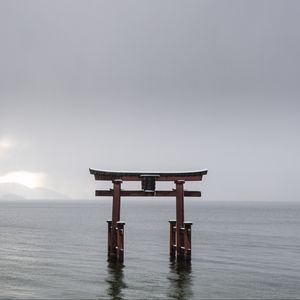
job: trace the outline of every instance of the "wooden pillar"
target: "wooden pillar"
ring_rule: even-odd
[[[119,221],[117,223],[117,259],[119,262],[123,262],[124,258],[124,228],[125,222]]]
[[[176,231],[176,220],[169,220],[170,228],[170,232],[169,249],[169,253],[171,258],[174,258],[175,256],[176,250],[175,252],[176,241],[175,243],[176,239],[175,233]]]
[[[112,221],[110,220],[107,221],[108,227],[108,237],[107,244],[108,242],[107,246],[108,256],[112,255],[111,254],[111,250],[112,252],[111,247],[112,227]]]
[[[117,255],[117,222],[120,221],[120,208],[121,186],[122,180],[116,179],[118,180],[113,180],[113,198],[112,211],[111,240],[111,249],[110,256],[112,257],[116,257]]]
[[[183,250],[184,244],[183,234],[184,226],[184,188],[183,186],[185,182],[184,180],[177,180],[176,182],[175,180],[176,186],[176,252],[177,258],[182,258],[184,255],[184,248]]]
[[[184,256],[186,260],[191,260],[191,230],[192,222],[184,222]]]

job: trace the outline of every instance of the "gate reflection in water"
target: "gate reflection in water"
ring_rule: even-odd
[[[167,277],[170,283],[168,289],[168,298],[173,299],[184,300],[189,299],[193,296],[192,287],[192,269],[190,261],[183,261],[177,262],[173,260],[170,260],[169,269],[169,273]],[[124,273],[126,273],[126,269],[123,264],[116,261],[110,261],[107,266],[108,276],[106,280],[107,284],[108,282],[107,294],[110,300],[125,300],[124,291],[122,290],[128,287],[125,281],[124,277]]]
[[[178,262],[170,261],[170,272],[168,278],[170,282],[169,292],[168,296],[172,299],[176,299],[181,300],[189,299],[193,296],[192,289],[192,269],[191,262],[189,261],[180,261]]]
[[[121,300],[125,298],[123,298],[122,289],[123,289],[127,287],[124,281],[124,277],[123,270],[124,266],[123,264],[116,261],[111,261],[113,262],[108,262],[108,268],[107,266],[108,273],[108,277],[106,280],[107,284],[108,282],[107,295],[113,300]]]

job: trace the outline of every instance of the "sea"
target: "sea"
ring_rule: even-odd
[[[225,202],[209,201],[188,198],[185,202],[185,221],[193,221],[192,232],[192,263],[174,262],[169,260],[169,220],[175,218],[175,199],[163,198],[122,199],[121,218],[126,223],[124,232],[125,246],[124,264],[107,262],[107,220],[111,218],[111,199],[100,199],[94,200],[44,202],[46,201],[0,202],[0,299],[178,299],[300,299],[300,202],[266,202],[260,201],[238,202]]]

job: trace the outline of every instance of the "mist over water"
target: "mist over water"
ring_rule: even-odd
[[[186,219],[193,221],[192,234],[192,264],[179,264],[170,262],[168,257],[169,229],[168,220],[175,217],[175,199],[153,200],[131,200],[123,199],[121,214],[125,223],[125,258],[124,265],[108,263],[106,254],[107,228],[106,220],[111,218],[111,200],[45,203],[0,202],[0,271],[1,299],[51,299],[55,298],[70,299],[208,299],[241,298],[253,299],[270,298],[276,299],[299,298],[300,292],[300,207],[300,203],[234,202],[222,202],[186,201]]]
[[[122,2],[69,0],[53,1],[28,0],[17,4],[11,0],[0,0],[0,7],[0,181],[9,179],[22,184],[47,188],[76,199],[92,198],[92,179],[88,172],[89,167],[110,170],[170,171],[208,169],[209,173],[200,189],[208,200],[251,201],[259,196],[265,201],[280,201],[284,199],[300,199],[298,184],[300,169],[299,151],[300,69],[300,2],[293,0],[257,0],[239,1],[193,0],[185,1],[173,0],[155,1],[127,0]]]
[[[300,158],[299,119],[300,103],[300,1],[270,0],[232,0],[96,1],[69,0],[53,1],[22,1],[0,0],[0,299],[181,299],[291,299],[300,298]],[[121,217],[125,224],[125,265],[107,263],[107,220],[111,218],[111,199],[92,201],[66,201],[70,199],[89,199],[97,188],[111,188],[111,182],[95,182],[87,168],[113,170],[188,171],[207,168],[209,172],[202,182],[188,182],[185,187],[202,191],[205,200],[186,200],[185,221],[192,221],[192,264],[177,264],[169,261],[169,220],[175,218],[175,199],[122,199]],[[121,187],[125,189],[138,182],[126,182]],[[174,187],[173,182],[166,182],[167,190]],[[65,200],[48,202],[40,199]]]

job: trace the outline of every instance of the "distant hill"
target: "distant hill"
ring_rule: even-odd
[[[25,186],[21,184],[15,183],[0,183],[0,199],[3,200],[20,200],[24,199],[33,200],[56,200],[69,199],[69,197],[68,196],[50,189],[42,188],[36,188],[32,189]]]
[[[3,194],[0,196],[0,200],[23,200],[26,199],[22,196],[16,194],[10,193],[6,193],[8,194]]]

